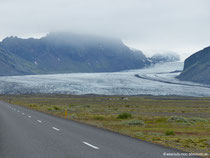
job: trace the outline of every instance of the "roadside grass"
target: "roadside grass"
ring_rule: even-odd
[[[120,96],[101,96],[87,95],[83,96],[65,95],[1,95],[0,100],[15,104],[61,117],[65,117],[63,112],[67,109],[68,115],[67,119],[70,119],[107,129],[147,141],[183,150],[189,152],[204,153],[208,152],[210,155],[210,98],[177,97],[167,96],[169,97],[157,96],[158,97],[150,96],[128,96],[126,100]]]

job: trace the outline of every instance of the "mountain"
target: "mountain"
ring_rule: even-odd
[[[169,53],[159,54],[160,53],[156,54],[149,58],[150,61],[152,61],[150,62],[154,64],[162,62],[173,62],[181,60],[180,59],[179,55],[178,55],[175,53]]]
[[[12,75],[35,74],[65,73],[74,72],[110,72],[142,68],[150,63],[141,51],[133,50],[124,45],[122,41],[118,39],[101,37],[88,35],[82,35],[70,33],[51,33],[39,39],[30,38],[28,39],[23,39],[16,37],[8,37],[3,40],[0,44],[0,75]]]
[[[4,49],[0,47],[0,75],[19,75],[32,74],[36,72],[36,71],[38,72],[34,65],[27,61],[21,58],[20,58],[12,53],[11,53]]]
[[[181,80],[191,81],[200,83],[205,84],[210,84],[210,47],[208,47],[201,50],[199,51],[187,58],[184,63],[184,67],[183,71],[177,78]]]

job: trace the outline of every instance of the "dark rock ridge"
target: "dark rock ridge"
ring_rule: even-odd
[[[112,72],[133,69],[138,69],[150,64],[148,60],[142,52],[137,50],[132,50],[122,43],[122,41],[118,39],[101,37],[88,35],[82,35],[70,33],[51,33],[46,36],[39,39],[30,38],[28,39],[23,39],[16,37],[8,37],[3,40],[0,44],[0,75],[14,75],[37,74],[63,73],[80,72]]]
[[[210,47],[208,47],[201,50],[199,51],[187,58],[184,63],[184,68],[182,72],[177,78],[181,80],[191,81],[200,83],[205,84],[210,84]]]

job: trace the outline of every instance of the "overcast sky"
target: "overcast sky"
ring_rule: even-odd
[[[120,38],[128,45],[141,50],[149,54],[152,52],[169,51],[173,51],[179,53],[182,57],[186,57],[194,52],[210,45],[210,0],[0,0],[0,39],[13,35],[21,37],[39,37],[51,31],[65,31],[114,36]]]

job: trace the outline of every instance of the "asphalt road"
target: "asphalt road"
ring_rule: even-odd
[[[0,158],[143,158],[176,157],[190,157],[188,156],[164,156],[163,153],[177,153],[178,151],[174,149],[167,148],[157,145],[132,138],[108,131],[101,129],[56,117],[39,112],[30,110],[16,105],[12,105],[4,102],[0,102]]]

